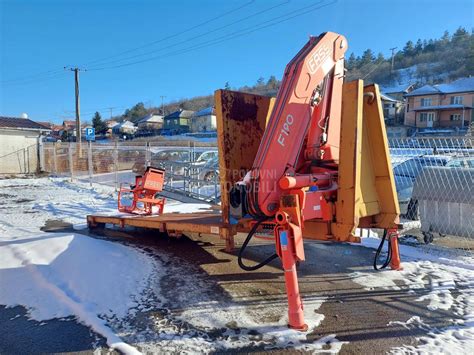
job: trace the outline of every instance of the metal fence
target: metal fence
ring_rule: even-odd
[[[439,244],[454,245],[463,249],[474,250],[474,139],[470,137],[465,138],[419,138],[389,139],[391,159],[405,236],[429,243],[435,239]],[[69,176],[73,178],[118,187],[120,183],[133,181],[134,175],[142,173],[147,165],[165,168],[166,172],[165,190],[196,199],[217,203],[220,199],[219,173],[216,147],[200,147],[190,144],[186,146],[165,146],[154,143],[129,143],[121,142],[112,144],[83,143],[81,148],[74,143],[45,144],[43,150],[44,170],[60,176]]]
[[[43,144],[43,170],[53,175],[68,177],[73,179],[112,186],[118,189],[121,184],[132,183],[136,174],[142,174],[149,165],[165,169],[165,190],[193,199],[216,203],[220,200],[220,191],[216,147],[198,146],[192,143],[185,146],[165,146],[151,142],[141,143],[127,142],[103,143],[84,143],[80,144],[74,143],[59,143]]]
[[[392,165],[401,214],[401,221],[404,227],[403,234],[408,238],[415,238],[428,244],[435,240],[435,244],[470,251],[474,250],[474,140],[471,136],[461,138],[428,138],[406,139],[393,139],[389,141]]]

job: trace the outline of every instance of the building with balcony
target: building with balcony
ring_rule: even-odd
[[[406,99],[405,120],[405,125],[417,128],[464,128],[469,126],[473,119],[474,89],[474,77],[468,77],[459,79],[450,83],[435,85],[426,85],[405,95]]]

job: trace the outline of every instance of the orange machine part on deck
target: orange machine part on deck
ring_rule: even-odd
[[[162,214],[166,200],[165,198],[156,195],[163,190],[165,170],[149,167],[148,167],[143,176],[136,176],[134,185],[129,188],[122,188],[121,185],[118,195],[118,210],[121,212],[136,214],[150,215],[154,213],[153,209],[154,205],[158,207],[154,214]],[[122,195],[125,193],[132,194],[133,198],[131,205],[122,205]]]
[[[365,226],[358,221],[363,217],[380,216],[384,223],[368,223],[372,227],[393,228],[398,218],[397,213],[388,214],[384,209],[385,205],[378,199],[383,188],[377,185],[379,180],[389,181],[392,194],[391,199],[395,202],[393,175],[380,173],[387,169],[388,153],[384,128],[371,121],[383,121],[377,87],[367,88],[375,99],[365,104],[362,82],[357,82],[345,98],[347,105],[355,110],[355,114],[345,112],[346,128],[342,126],[343,109],[344,55],[347,49],[347,41],[342,35],[328,32],[316,37],[312,37],[287,66],[275,104],[252,167],[243,180],[234,185],[229,193],[233,216],[238,219],[250,215],[256,223],[247,237],[239,254],[239,264],[244,270],[253,271],[271,261],[272,257],[254,266],[247,266],[240,261],[243,251],[260,224],[273,220],[276,251],[282,262],[287,289],[289,327],[300,330],[306,329],[297,278],[296,263],[304,260],[303,237],[306,223],[315,222],[327,227],[326,235],[320,237],[340,241],[355,241],[354,228]],[[385,164],[376,165],[367,144],[368,131],[383,138],[375,142],[384,154],[381,158]],[[400,269],[397,238],[398,234],[392,230],[390,235],[392,258],[391,268]],[[346,211],[352,212],[356,211],[346,235],[337,217],[344,216],[344,222],[350,214]],[[355,177],[353,185],[340,179],[340,167],[353,166],[347,163],[354,162],[354,169],[344,169],[345,177]],[[374,183],[378,189],[367,189],[368,181],[376,176],[380,178]],[[361,179],[361,162],[367,162],[364,173]],[[367,107],[367,120],[363,120],[362,110]],[[342,137],[351,143],[341,146]],[[367,156],[361,158],[363,151]]]

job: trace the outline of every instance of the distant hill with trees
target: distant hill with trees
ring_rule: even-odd
[[[474,34],[461,27],[451,36],[446,30],[441,38],[425,40],[408,41],[403,48],[394,53],[394,72],[391,71],[391,58],[385,58],[382,53],[375,55],[371,49],[367,49],[360,57],[351,52],[346,61],[347,80],[354,80],[359,78],[386,86],[404,84],[408,80],[418,86],[453,80],[474,74]]]
[[[440,39],[408,41],[403,48],[394,53],[394,71],[391,70],[391,57],[386,58],[382,53],[375,54],[371,49],[367,49],[359,57],[352,53],[347,56],[345,65],[347,69],[346,80],[362,79],[370,83],[374,82],[384,86],[390,86],[403,84],[409,81],[417,86],[429,83],[435,84],[440,82],[449,81],[474,74],[474,33],[460,27],[451,36],[446,30]],[[272,75],[267,81],[261,76],[254,85],[234,88],[227,81],[222,88],[268,96],[275,96],[282,82]],[[164,105],[165,115],[180,109],[196,111],[214,105],[213,95],[208,95],[184,99]],[[161,107],[154,107],[146,108],[141,101],[131,108],[126,110],[122,115],[113,118],[118,121],[129,120],[134,122],[152,112],[161,114]]]

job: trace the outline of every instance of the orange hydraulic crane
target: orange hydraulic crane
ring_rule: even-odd
[[[399,210],[389,158],[387,142],[378,88],[375,84],[364,88],[362,80],[344,84],[344,54],[347,49],[347,40],[341,35],[329,32],[316,37],[312,37],[286,67],[284,77],[252,167],[241,181],[234,185],[229,193],[229,198],[232,216],[241,220],[250,218],[252,227],[239,253],[239,265],[246,271],[256,270],[277,257],[281,259],[285,276],[289,310],[289,327],[301,330],[307,329],[303,314],[303,306],[299,292],[296,268],[297,262],[305,260],[302,236],[310,234],[314,239],[358,242],[359,238],[355,236],[356,228],[380,228],[385,231],[380,249],[388,235],[391,268],[400,268],[397,239],[398,216]],[[273,226],[276,249],[276,253],[257,265],[247,267],[242,260],[243,251],[262,223]]]

